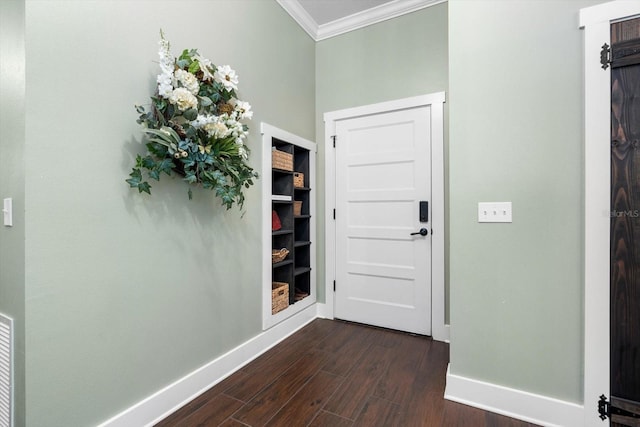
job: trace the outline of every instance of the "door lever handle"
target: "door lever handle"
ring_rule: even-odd
[[[428,235],[428,230],[426,228],[422,228],[417,232],[410,233],[410,235],[418,235],[424,236]]]

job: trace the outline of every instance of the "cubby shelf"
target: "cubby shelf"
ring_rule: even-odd
[[[305,139],[263,123],[262,127],[264,154],[262,176],[265,208],[264,235],[265,260],[263,264],[263,328],[266,329],[316,303],[315,248],[312,243],[315,239],[315,166],[316,144]],[[288,283],[289,306],[276,313],[272,313],[272,282]],[[267,262],[270,251],[285,248],[290,252],[283,261],[276,263]],[[272,149],[280,150],[280,157],[289,158],[292,166],[290,171],[285,161],[278,162],[278,168],[272,165]],[[282,227],[275,231],[267,229],[268,223],[267,218],[272,216],[275,211]],[[295,187],[297,173],[303,173],[302,187]]]

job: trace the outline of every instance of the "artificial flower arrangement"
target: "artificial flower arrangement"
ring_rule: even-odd
[[[131,187],[150,194],[151,185],[143,178],[143,169],[147,177],[159,181],[162,172],[170,176],[174,173],[181,175],[187,183],[213,190],[228,210],[236,203],[241,209],[245,200],[243,189],[251,186],[258,175],[247,163],[249,150],[245,143],[249,128],[240,120],[251,119],[253,114],[250,104],[236,98],[238,78],[234,70],[227,65],[217,67],[209,60],[201,56],[196,49],[184,50],[178,59],[172,56],[169,43],[161,32],[159,55],[161,72],[157,77],[157,89],[147,112],[143,106],[135,106],[140,115],[137,122],[143,126],[148,138],[146,145],[148,152],[145,156],[138,155],[130,176],[126,181]],[[189,187],[188,196],[192,199],[192,191]]]

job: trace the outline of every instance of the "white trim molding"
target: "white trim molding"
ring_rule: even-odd
[[[98,427],[113,427],[152,426],[177,410],[274,346],[312,321],[317,317],[317,307],[313,305],[252,338],[233,349],[183,377],[99,425]]]
[[[446,2],[448,0],[394,0],[380,5],[324,24],[318,25],[315,21],[301,5],[297,0],[276,0],[281,7],[310,35],[314,41],[318,41],[326,39],[370,25],[374,24],[406,14],[431,6]]]
[[[447,368],[445,399],[478,408],[535,424],[545,426],[572,427],[583,427],[583,414],[584,409],[582,405],[551,398],[476,380],[452,374]]]
[[[431,190],[432,210],[432,285],[431,316],[431,336],[438,341],[449,341],[449,327],[445,323],[445,270],[444,257],[445,245],[444,178],[444,126],[443,105],[445,101],[445,92],[436,93],[329,112],[324,114],[325,128],[325,218],[332,218],[336,204],[335,195],[335,150],[331,139],[335,132],[337,121],[384,112],[408,109],[427,105],[431,107],[431,156],[432,186]],[[330,319],[334,318],[334,298],[333,281],[335,277],[335,259],[336,229],[334,221],[326,220],[325,225],[325,303],[323,307],[324,316]]]
[[[610,367],[610,297],[609,293],[610,275],[610,142],[610,68],[604,71],[600,65],[600,51],[604,43],[610,44],[610,22],[640,15],[640,2],[619,0],[586,8],[580,11],[580,27],[584,29],[585,157],[585,226],[585,247],[584,270],[585,283],[584,300],[584,417],[581,426],[602,426],[597,410],[598,399],[601,394],[609,395],[610,383],[609,373]]]

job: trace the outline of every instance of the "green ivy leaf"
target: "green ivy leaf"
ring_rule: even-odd
[[[130,174],[131,178],[127,179],[126,182],[129,183],[131,188],[139,187],[138,186],[142,179],[141,171],[137,168],[134,168]]]
[[[154,159],[150,156],[145,156],[147,157],[142,158],[142,164],[141,162],[142,167],[146,168],[147,169],[152,169],[154,168],[156,163],[155,163]]]
[[[213,101],[211,99],[211,98],[204,96],[198,96],[198,99],[201,107],[208,107],[212,105],[213,103]]]
[[[197,182],[197,178],[194,172],[190,171],[186,173],[184,180],[189,183],[192,184]]]
[[[190,121],[195,120],[197,117],[198,113],[196,109],[189,109],[183,113],[183,117]]]
[[[151,194],[150,192],[151,186],[145,181],[146,182],[141,182],[138,186],[139,193],[145,192],[150,195]]]
[[[172,160],[166,158],[161,161],[161,162],[157,163],[157,167],[160,172],[164,172],[168,175],[171,175],[171,172],[174,166],[174,164]]]

